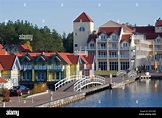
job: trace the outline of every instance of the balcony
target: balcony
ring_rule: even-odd
[[[107,48],[105,47],[98,47],[98,50],[107,50]]]
[[[111,39],[109,40],[107,41],[109,42],[118,42],[118,39]]]
[[[98,55],[98,58],[101,59],[107,59],[107,55]]]
[[[65,69],[63,65],[55,65],[53,66],[49,65],[48,68],[49,70],[53,70],[62,71]]]
[[[21,65],[21,70],[25,70],[23,71],[28,70],[32,70],[32,65]]]
[[[88,45],[86,49],[89,50],[96,50],[96,47],[88,47]]]
[[[107,42],[107,39],[98,39],[95,41],[100,42]]]
[[[120,47],[120,50],[129,50],[129,47]]]
[[[129,55],[120,55],[120,58],[123,59],[129,59]]]
[[[118,56],[116,55],[110,55],[109,58],[112,59],[118,59]]]
[[[109,47],[109,50],[118,50],[118,48],[116,47]]]
[[[45,65],[35,65],[34,68],[34,70],[46,70],[47,68],[47,66]]]
[[[162,45],[162,41],[156,41],[155,40],[154,45]]]
[[[162,48],[155,48],[155,51],[162,51]]]

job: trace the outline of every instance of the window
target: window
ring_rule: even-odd
[[[118,70],[118,62],[110,62],[110,70]]]
[[[107,70],[107,62],[99,62],[99,66],[100,70]]]
[[[82,25],[79,29],[79,31],[85,31],[85,29]]]
[[[90,49],[94,49],[95,47],[94,43],[90,43]]]
[[[105,35],[101,35],[101,39],[104,40],[106,40],[106,36]]]
[[[110,57],[118,58],[117,57],[117,52],[110,52]]]
[[[117,47],[116,43],[112,43],[112,48],[114,49],[118,48]]]
[[[156,39],[156,42],[159,43],[160,43],[160,39]]]
[[[75,47],[79,46],[77,45],[79,44],[75,44]]]
[[[117,40],[117,36],[116,35],[112,35],[112,40],[115,40],[113,41]]]
[[[161,49],[161,45],[156,45],[156,50],[160,50]]]
[[[121,62],[121,70],[125,70],[129,68],[129,62]]]
[[[128,47],[128,44],[127,43],[123,43],[123,47]]]
[[[106,43],[101,43],[101,49],[106,49]]]

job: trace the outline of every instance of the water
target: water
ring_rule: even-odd
[[[128,107],[161,107],[162,109],[162,80],[146,80],[144,81],[136,81],[133,83],[127,85],[123,88],[117,88],[110,90],[110,89],[99,92],[86,96],[86,98],[76,102],[70,104],[63,107],[105,107]]]

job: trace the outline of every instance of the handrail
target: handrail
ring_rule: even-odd
[[[120,70],[115,74],[118,76],[121,74],[126,74],[126,71],[124,70]]]
[[[82,88],[90,84],[95,84],[93,83],[101,84],[105,84],[105,78],[101,76],[97,75],[93,75],[95,76],[86,76],[78,81],[74,84],[74,91],[81,91]]]
[[[129,78],[132,77],[136,77],[137,76],[137,72],[134,70],[132,70],[128,72],[128,76]]]
[[[60,87],[75,80],[81,79],[81,78],[85,76],[82,75],[71,75],[73,76],[69,76],[61,80],[56,83],[55,84],[55,91]]]

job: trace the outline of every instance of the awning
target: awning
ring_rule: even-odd
[[[0,83],[8,82],[6,80],[0,77]]]

